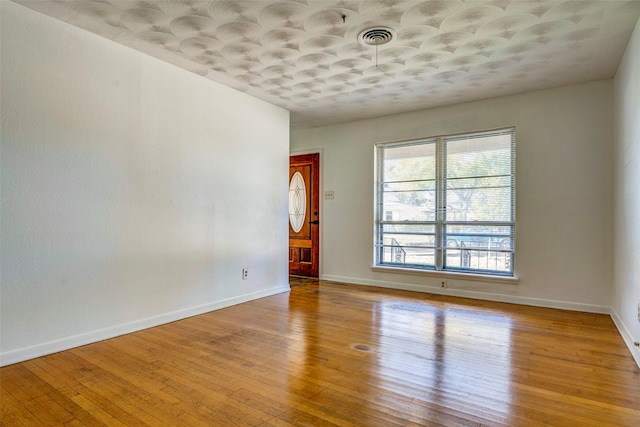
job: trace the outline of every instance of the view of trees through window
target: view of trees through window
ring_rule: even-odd
[[[377,264],[441,270],[453,270],[492,274],[513,275],[515,207],[514,186],[514,129],[434,138],[411,142],[378,145],[378,181],[376,223],[377,228],[376,245]]]

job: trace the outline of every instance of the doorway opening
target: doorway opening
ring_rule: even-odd
[[[319,277],[319,231],[320,227],[319,206],[319,153],[307,154],[290,156],[289,187],[289,272],[290,276]]]

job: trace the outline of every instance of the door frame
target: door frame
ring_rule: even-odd
[[[322,255],[323,251],[322,240],[323,242],[322,236],[324,228],[323,223],[324,223],[323,206],[324,202],[323,193],[323,148],[311,148],[311,149],[291,151],[288,157],[309,154],[319,154],[318,168],[319,192],[319,200],[318,205],[320,222],[321,226],[318,235],[318,278],[322,278]]]

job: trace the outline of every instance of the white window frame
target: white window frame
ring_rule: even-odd
[[[425,273],[438,276],[459,276],[463,278],[469,276],[508,282],[517,280],[515,265],[516,254],[515,247],[516,210],[515,201],[515,161],[516,157],[515,136],[515,127],[497,129],[431,137],[415,140],[381,143],[375,145],[375,175],[376,179],[374,219],[374,270],[389,272]],[[417,265],[397,261],[397,256],[391,256],[396,262],[385,261],[385,251],[394,246],[384,243],[384,225],[400,224],[398,221],[388,221],[383,199],[385,181],[383,175],[384,149],[391,148],[435,143],[436,149],[435,161],[436,165],[436,204],[435,221],[403,221],[403,224],[435,226],[435,233],[424,233],[434,238],[435,244],[430,247],[434,252],[434,265]],[[448,220],[446,216],[446,163],[447,159],[446,146],[449,141],[471,140],[496,135],[509,135],[511,152],[510,189],[511,196],[510,207],[511,217],[509,221],[496,221],[476,222]],[[446,265],[446,251],[457,251],[447,247],[446,230],[448,226],[464,225],[501,227],[509,230],[508,236],[509,244],[504,248],[497,248],[494,252],[489,246],[484,253],[488,258],[491,253],[507,257],[505,263],[510,263],[510,270],[506,271],[477,267],[463,266],[462,262],[457,266]],[[463,248],[456,253],[464,254]]]

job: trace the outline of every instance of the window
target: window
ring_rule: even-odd
[[[514,276],[515,241],[515,128],[437,137],[396,143],[376,144],[376,167],[377,179],[375,225],[375,265],[381,267],[397,267],[428,270],[506,276]]]

